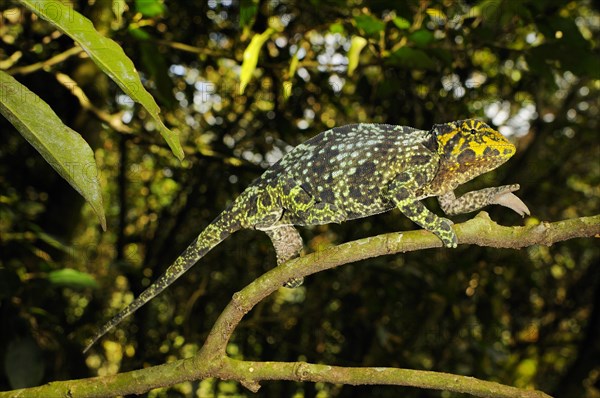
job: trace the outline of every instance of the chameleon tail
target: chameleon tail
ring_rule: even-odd
[[[87,352],[95,342],[124,319],[145,304],[154,297],[160,293],[182,275],[200,259],[223,240],[241,228],[240,224],[234,220],[230,213],[230,209],[223,212],[210,224],[203,230],[195,241],[188,246],[185,250],[165,272],[161,277],[145,290],[131,303],[98,330],[91,341],[86,347],[83,352]]]

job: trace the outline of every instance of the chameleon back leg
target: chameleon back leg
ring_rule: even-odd
[[[280,265],[293,258],[298,257],[303,247],[303,241],[297,229],[290,225],[284,225],[263,230],[269,236],[276,251],[277,265]],[[300,286],[303,282],[303,278],[294,278],[284,284],[285,287],[294,288]]]

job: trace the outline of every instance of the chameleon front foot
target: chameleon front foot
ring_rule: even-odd
[[[496,187],[491,187],[469,192],[457,198],[452,190],[437,198],[443,211],[448,215],[466,213],[478,210],[488,205],[497,204],[511,209],[523,217],[523,216],[531,214],[526,205],[513,193],[519,189],[519,184],[513,184]]]

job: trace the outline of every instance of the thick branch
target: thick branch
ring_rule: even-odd
[[[264,274],[241,291],[233,295],[232,300],[222,313],[209,335],[202,352],[213,358],[225,356],[225,348],[233,331],[245,313],[249,311],[259,302],[292,278],[303,277],[342,265],[378,256],[438,247],[442,246],[441,241],[433,234],[424,230],[417,230],[379,235],[346,243],[292,260],[275,268]],[[501,226],[492,221],[486,212],[480,212],[476,217],[466,222],[454,226],[460,244],[475,244],[481,246],[516,249],[537,244],[550,245],[557,242],[577,237],[600,235],[600,215],[549,223],[544,222],[536,225],[521,227],[507,227]]]
[[[290,261],[262,275],[241,291],[236,293],[215,324],[201,351],[196,356],[171,363],[112,376],[57,382],[34,388],[4,392],[0,392],[0,398],[11,397],[99,397],[142,393],[154,388],[172,385],[186,381],[215,377],[239,381],[252,391],[257,391],[261,380],[285,380],[339,383],[348,384],[377,384],[400,385],[468,393],[475,396],[500,398],[507,397],[550,397],[542,392],[521,390],[508,386],[467,377],[437,372],[388,368],[348,368],[299,362],[291,363],[240,361],[227,358],[225,349],[233,331],[245,314],[264,298],[276,290],[291,278],[305,276],[344,264],[372,257],[441,246],[438,239],[425,230],[386,234],[347,243]],[[454,226],[461,244],[469,244],[516,249],[537,244],[550,245],[557,242],[577,237],[600,236],[600,215],[523,227],[504,227],[496,224],[483,212],[471,220]]]
[[[523,390],[493,382],[478,380],[476,378],[440,372],[380,367],[344,367],[319,364],[311,364],[303,362],[264,362],[242,361],[225,358],[225,365],[220,372],[222,378],[229,379],[240,380],[244,386],[255,392],[260,388],[257,382],[263,380],[282,380],[320,382],[355,385],[392,385],[417,387],[471,394],[475,396],[495,398],[550,398],[542,392],[531,390]],[[246,374],[246,379],[239,379],[239,374]]]

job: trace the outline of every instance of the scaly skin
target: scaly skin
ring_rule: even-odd
[[[436,195],[443,210],[448,214],[471,212],[490,204],[499,204],[511,208],[522,215],[529,212],[526,206],[512,193],[519,188],[517,184],[484,189],[466,194],[457,199],[452,192],[456,187],[506,162],[515,152],[515,147],[500,134],[482,122],[475,120],[465,120],[436,125],[429,131],[420,130],[409,127],[378,124],[356,124],[339,127],[324,132],[296,147],[251,184],[223,213],[214,220],[167,270],[161,277],[128,306],[101,328],[86,349],[121,321],[166,288],[220,242],[238,229],[257,229],[265,231],[273,242],[279,265],[300,254],[302,241],[294,225],[304,226],[336,223],[369,216],[397,208],[415,223],[437,235],[446,247],[456,247],[458,242],[450,220],[437,216],[426,208],[419,200]],[[289,281],[286,286],[294,287],[301,283],[301,279]]]

